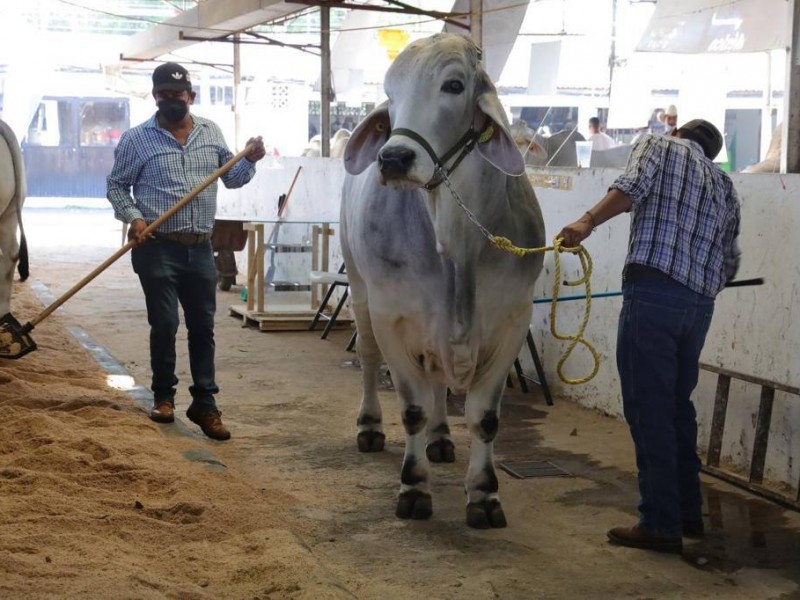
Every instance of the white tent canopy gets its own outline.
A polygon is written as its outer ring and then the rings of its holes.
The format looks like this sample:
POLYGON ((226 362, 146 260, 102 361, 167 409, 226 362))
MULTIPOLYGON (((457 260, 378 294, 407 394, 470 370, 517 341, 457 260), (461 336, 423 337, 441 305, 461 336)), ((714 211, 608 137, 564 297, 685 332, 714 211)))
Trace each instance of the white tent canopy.
POLYGON ((648 27, 636 49, 641 52, 700 53, 756 52, 783 48, 788 45, 789 32, 786 24, 791 22, 789 8, 790 3, 784 0, 659 0, 648 27))

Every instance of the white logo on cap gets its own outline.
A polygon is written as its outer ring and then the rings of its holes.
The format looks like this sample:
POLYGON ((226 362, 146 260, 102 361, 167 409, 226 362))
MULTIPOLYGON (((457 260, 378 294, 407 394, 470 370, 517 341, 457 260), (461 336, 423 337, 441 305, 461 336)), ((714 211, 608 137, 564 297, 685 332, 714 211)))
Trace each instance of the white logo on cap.
POLYGON ((182 73, 178 72, 174 72, 176 73, 171 74, 172 78, 178 80, 182 79, 183 77, 182 73))

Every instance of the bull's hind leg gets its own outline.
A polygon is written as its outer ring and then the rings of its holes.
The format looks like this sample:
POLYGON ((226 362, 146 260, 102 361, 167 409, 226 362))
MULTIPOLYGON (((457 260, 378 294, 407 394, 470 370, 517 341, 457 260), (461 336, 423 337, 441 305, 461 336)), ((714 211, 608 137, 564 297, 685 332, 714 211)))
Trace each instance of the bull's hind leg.
POLYGON ((384 449, 385 439, 382 423, 382 412, 378 397, 378 383, 381 354, 372 329, 370 315, 366 302, 359 302, 354 289, 352 307, 356 321, 357 333, 357 339, 356 346, 362 370, 362 389, 363 393, 357 419, 357 444, 360 452, 379 452, 384 449))
POLYGON ((467 498, 466 519, 468 526, 476 528, 500 528, 506 526, 506 519, 498 495, 498 481, 495 471, 493 453, 493 443, 499 427, 499 417, 500 401, 504 390, 505 380, 504 375, 500 380, 496 377, 484 381, 469 391, 466 399, 465 414, 468 428, 471 434, 470 460, 465 485, 467 498))
POLYGON ((455 461, 455 454, 454 445, 450 437, 450 430, 447 420, 447 386, 443 384, 435 384, 433 388, 433 406, 428 423, 428 436, 426 452, 429 461, 435 463, 451 463, 455 461))

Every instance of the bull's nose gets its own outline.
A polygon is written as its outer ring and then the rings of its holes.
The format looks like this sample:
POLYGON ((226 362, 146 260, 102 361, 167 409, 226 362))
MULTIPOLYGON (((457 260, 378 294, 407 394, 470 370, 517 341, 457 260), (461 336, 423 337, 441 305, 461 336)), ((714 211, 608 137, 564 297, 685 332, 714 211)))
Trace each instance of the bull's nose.
POLYGON ((415 152, 411 149, 400 147, 395 147, 391 148, 387 148, 381 151, 378 156, 378 165, 381 173, 386 177, 396 177, 406 175, 409 171, 415 159, 415 152))

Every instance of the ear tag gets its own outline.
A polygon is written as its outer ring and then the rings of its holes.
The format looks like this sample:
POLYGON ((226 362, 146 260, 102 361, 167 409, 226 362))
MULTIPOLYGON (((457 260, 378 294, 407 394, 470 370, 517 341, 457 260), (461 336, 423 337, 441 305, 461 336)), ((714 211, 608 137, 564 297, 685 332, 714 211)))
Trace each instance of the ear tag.
POLYGON ((490 124, 482 133, 478 139, 478 143, 481 144, 488 142, 493 136, 495 131, 493 125, 490 124))

